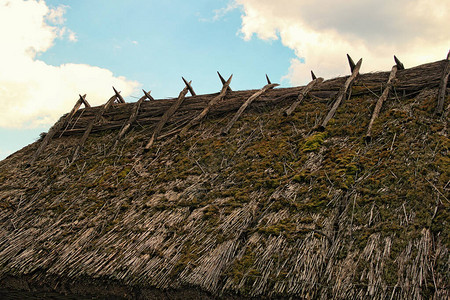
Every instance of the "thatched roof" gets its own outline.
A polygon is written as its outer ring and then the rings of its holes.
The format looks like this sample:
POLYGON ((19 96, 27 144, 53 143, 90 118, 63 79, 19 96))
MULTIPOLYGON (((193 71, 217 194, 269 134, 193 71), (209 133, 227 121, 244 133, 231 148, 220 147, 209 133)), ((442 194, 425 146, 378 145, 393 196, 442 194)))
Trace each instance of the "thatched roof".
POLYGON ((305 87, 268 89, 247 108, 225 136, 220 134, 238 109, 255 91, 229 91, 223 99, 211 107, 207 117, 181 137, 178 132, 218 94, 187 97, 167 122, 148 152, 142 151, 162 117, 176 99, 143 101, 131 129, 116 143, 118 133, 133 111, 134 104, 113 104, 97 121, 75 160, 73 154, 83 134, 102 107, 80 109, 59 130, 34 162, 29 164, 42 141, 31 144, 0 162, 0 294, 32 291, 131 298, 229 298, 252 297, 349 298, 444 299, 449 297, 450 145, 448 134, 448 107, 450 100, 446 95, 443 115, 434 114, 443 70, 448 61, 444 60, 397 72, 391 91, 373 125, 371 140, 365 139, 374 108, 386 85, 390 72, 359 74, 323 132, 318 130, 347 77, 328 80, 313 87, 291 115, 283 116, 305 87))

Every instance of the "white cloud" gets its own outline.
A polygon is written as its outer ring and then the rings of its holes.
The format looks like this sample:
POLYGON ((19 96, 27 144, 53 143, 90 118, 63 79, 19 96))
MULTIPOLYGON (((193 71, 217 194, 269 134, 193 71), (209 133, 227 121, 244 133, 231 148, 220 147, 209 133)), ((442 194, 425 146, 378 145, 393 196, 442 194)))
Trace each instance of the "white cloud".
POLYGON ((73 42, 77 41, 76 34, 69 29, 63 27, 65 7, 59 7, 53 10, 48 8, 44 1, 0 0, 0 28, 6 28, 10 30, 0 30, 0 38, 2 42, 0 49, 0 107, 0 127, 20 128, 25 127, 34 127, 53 123, 63 114, 72 108, 80 93, 86 93, 88 101, 93 105, 102 104, 111 94, 111 86, 113 85, 122 90, 122 96, 129 96, 138 86, 137 82, 130 81, 123 77, 117 77, 109 70, 82 64, 73 64, 69 63, 58 66, 51 66, 37 59, 35 54, 47 51, 54 43, 55 39, 64 37, 73 42), (55 25, 49 25, 49 20, 55 25))
POLYGON ((227 14, 232 11, 238 8, 238 4, 234 1, 228 3, 226 7, 214 10, 214 15, 212 19, 212 21, 217 21, 221 19, 227 14))
POLYGON ((46 19, 50 22, 54 24, 61 25, 66 21, 64 17, 64 15, 68 6, 64 5, 61 5, 56 8, 52 9, 49 9, 49 10, 46 16, 46 19))
POLYGON ((218 9, 214 9, 213 12, 214 16, 206 18, 202 17, 201 16, 199 12, 196 13, 196 16, 200 18, 197 19, 201 22, 215 22, 223 19, 226 15, 234 10, 239 8, 239 4, 235 1, 230 1, 226 6, 218 9))
POLYGON ((235 0, 243 9, 241 33, 244 39, 248 40, 255 36, 263 40, 278 39, 286 46, 294 50, 297 57, 303 59, 305 64, 295 59, 291 61, 291 66, 287 76, 293 84, 303 84, 309 80, 309 70, 313 69, 317 75, 327 77, 348 74, 348 68, 344 54, 348 53, 356 60, 363 56, 362 71, 388 70, 393 63, 392 57, 395 53, 407 67, 435 60, 444 59, 450 46, 450 2, 443 0, 399 0, 395 1, 381 0, 325 0, 321 1, 297 0, 235 0))
POLYGON ((68 40, 72 42, 76 42, 78 40, 76 34, 76 33, 69 29, 67 30, 68 32, 68 40))

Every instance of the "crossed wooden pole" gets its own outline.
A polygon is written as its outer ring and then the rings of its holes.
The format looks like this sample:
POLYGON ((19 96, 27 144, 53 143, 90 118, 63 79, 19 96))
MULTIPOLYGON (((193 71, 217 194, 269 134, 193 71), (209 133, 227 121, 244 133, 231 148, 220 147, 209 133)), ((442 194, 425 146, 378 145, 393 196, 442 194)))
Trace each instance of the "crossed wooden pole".
MULTIPOLYGON (((62 131, 61 137, 66 129, 62 130, 65 126, 68 127, 76 113, 83 104, 86 109, 92 108, 86 99, 86 95, 80 96, 71 111, 54 124, 42 140, 38 148, 31 158, 29 165, 35 163, 57 132, 62 131)), ((232 74, 226 81, 218 71, 217 73, 222 84, 220 93, 211 99, 201 112, 180 129, 175 130, 179 132, 179 137, 185 137, 191 128, 201 123, 212 109, 232 92, 230 85, 232 78, 232 74)), ((331 108, 320 125, 314 129, 323 131, 334 116, 341 103, 359 74, 362 63, 362 58, 356 64, 347 53, 351 74, 340 88, 331 108)), ((164 126, 177 111, 184 101, 188 92, 193 96, 197 96, 192 86, 192 81, 188 81, 182 77, 185 86, 173 103, 157 123, 150 139, 144 148, 145 152, 149 150, 155 142, 164 126)), ((366 141, 371 141, 373 126, 381 111, 383 104, 388 98, 391 90, 395 84, 398 72, 405 69, 403 63, 394 55, 395 64, 392 68, 382 94, 377 100, 365 136, 366 141)), ((95 125, 102 122, 103 116, 112 106, 116 101, 118 105, 126 103, 120 92, 113 87, 114 94, 97 112, 88 124, 74 151, 71 162, 77 159, 82 148, 95 125)), ((247 108, 251 104, 266 92, 279 85, 272 83, 266 73, 267 84, 244 101, 225 127, 221 131, 221 135, 227 135, 233 126, 247 108)), ((137 120, 139 115, 141 106, 145 100, 156 101, 147 91, 143 90, 144 95, 139 100, 133 104, 132 112, 128 119, 123 125, 114 141, 113 150, 137 120)), ((300 90, 295 101, 282 113, 286 116, 290 116, 298 108, 311 92, 322 84, 324 79, 315 75, 311 70, 312 80, 300 90)), ((442 115, 450 72, 450 50, 446 58, 441 77, 435 111, 436 115, 442 115)))

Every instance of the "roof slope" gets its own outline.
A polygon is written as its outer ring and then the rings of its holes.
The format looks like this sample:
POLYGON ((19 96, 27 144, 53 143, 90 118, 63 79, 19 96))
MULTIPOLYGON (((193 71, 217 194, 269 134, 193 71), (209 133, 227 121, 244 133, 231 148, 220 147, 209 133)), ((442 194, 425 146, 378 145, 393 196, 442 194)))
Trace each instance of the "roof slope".
POLYGON ((57 134, 37 161, 30 167, 25 166, 39 146, 39 142, 29 145, 0 163, 0 283, 3 288, 50 290, 72 294, 91 294, 129 298, 174 297, 237 297, 368 298, 449 298, 449 208, 450 170, 448 126, 449 96, 445 100, 446 113, 435 116, 436 98, 445 60, 410 69, 399 70, 392 90, 373 126, 371 142, 364 139, 373 109, 389 77, 389 72, 359 75, 324 131, 316 131, 346 78, 328 80, 315 87, 291 115, 284 117, 282 112, 293 103, 304 87, 270 90, 249 106, 226 136, 220 134, 235 112, 255 91, 232 91, 213 108, 207 118, 182 138, 175 135, 180 126, 196 116, 215 95, 189 96, 170 120, 149 152, 142 151, 162 115, 175 100, 143 102, 136 123, 128 134, 112 149, 119 130, 131 113, 132 104, 116 104, 103 116, 104 120, 95 125, 77 160, 71 163, 73 152, 87 123, 100 108, 90 108, 76 112, 73 123, 57 134))

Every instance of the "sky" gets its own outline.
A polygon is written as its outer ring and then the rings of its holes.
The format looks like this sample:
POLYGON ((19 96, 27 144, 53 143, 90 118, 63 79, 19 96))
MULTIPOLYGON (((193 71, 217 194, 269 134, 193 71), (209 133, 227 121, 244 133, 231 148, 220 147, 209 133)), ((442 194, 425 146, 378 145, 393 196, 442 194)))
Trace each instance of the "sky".
POLYGON ((181 76, 191 81, 196 94, 219 92, 221 87, 216 71, 227 77, 233 73, 231 87, 236 90, 261 88, 265 83, 265 74, 283 87, 305 85, 310 79, 310 70, 325 78, 348 75, 349 70, 345 55, 349 53, 355 61, 363 57, 361 72, 388 71, 393 64, 394 53, 408 67, 443 59, 450 49, 450 0, 324 0, 320 1, 300 0, 145 0, 76 0, 27 0, 0 0, 0 160, 38 139, 40 133, 48 130, 60 116, 72 109, 80 94, 86 94, 91 105, 102 105, 113 93, 112 86, 116 87, 128 102, 134 102, 142 95, 141 89, 151 90, 155 98, 175 98, 184 86, 181 76))

